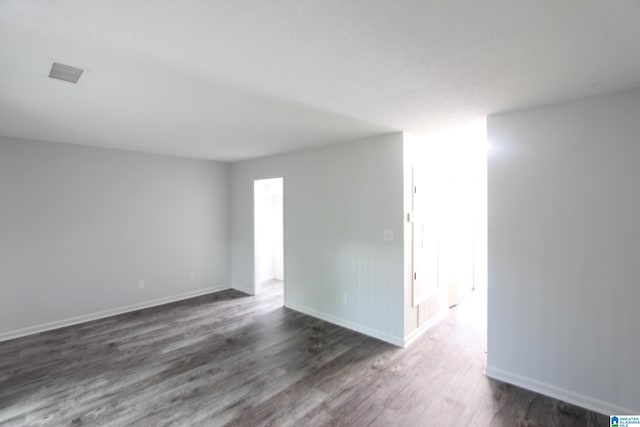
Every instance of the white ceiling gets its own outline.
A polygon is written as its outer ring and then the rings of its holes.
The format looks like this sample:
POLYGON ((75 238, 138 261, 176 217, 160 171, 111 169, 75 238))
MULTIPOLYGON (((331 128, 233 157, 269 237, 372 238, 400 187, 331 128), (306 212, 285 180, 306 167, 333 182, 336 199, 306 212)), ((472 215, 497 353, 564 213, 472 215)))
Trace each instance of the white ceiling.
POLYGON ((0 0, 0 134, 29 138, 224 160, 244 159, 397 130, 420 134, 474 121, 487 114, 640 86, 640 0, 433 0, 315 0, 227 0, 0 0), (89 70, 77 86, 47 78, 51 59, 89 70))

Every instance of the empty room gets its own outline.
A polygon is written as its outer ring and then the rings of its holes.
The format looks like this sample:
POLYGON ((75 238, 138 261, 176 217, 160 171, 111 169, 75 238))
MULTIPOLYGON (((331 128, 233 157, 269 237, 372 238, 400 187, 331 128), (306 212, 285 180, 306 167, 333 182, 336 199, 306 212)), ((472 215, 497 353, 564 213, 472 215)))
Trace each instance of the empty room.
POLYGON ((1 0, 0 5, 0 426, 441 426, 640 426, 640 225, 640 0, 451 1, 133 0, 1 0))

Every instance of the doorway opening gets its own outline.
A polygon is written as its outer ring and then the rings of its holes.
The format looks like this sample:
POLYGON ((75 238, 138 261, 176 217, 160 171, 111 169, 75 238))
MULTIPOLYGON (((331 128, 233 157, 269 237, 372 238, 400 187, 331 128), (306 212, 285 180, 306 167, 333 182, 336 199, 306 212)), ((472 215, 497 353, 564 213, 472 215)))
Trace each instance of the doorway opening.
POLYGON ((409 313, 415 312, 417 324, 409 325, 408 329, 425 329, 449 310, 468 298, 464 313, 469 315, 470 323, 486 331, 487 248, 487 157, 486 122, 476 123, 424 136, 407 138, 405 152, 407 179, 411 182, 410 203, 411 218, 412 289, 409 313))
POLYGON ((254 294, 279 299, 283 305, 284 289, 284 202, 284 177, 254 180, 254 294))

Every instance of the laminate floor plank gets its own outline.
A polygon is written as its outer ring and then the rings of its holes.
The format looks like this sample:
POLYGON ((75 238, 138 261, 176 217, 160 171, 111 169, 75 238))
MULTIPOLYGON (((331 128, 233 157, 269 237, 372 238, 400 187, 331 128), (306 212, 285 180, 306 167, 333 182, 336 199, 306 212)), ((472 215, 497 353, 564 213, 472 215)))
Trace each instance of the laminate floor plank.
POLYGON ((490 426, 590 426, 608 425, 608 417, 490 379, 482 375, 486 359, 486 299, 482 293, 474 293, 405 350, 282 307, 282 282, 266 282, 262 295, 250 296, 230 290, 16 339, 0 343, 0 426, 225 426, 440 426, 444 419, 459 425, 490 426))

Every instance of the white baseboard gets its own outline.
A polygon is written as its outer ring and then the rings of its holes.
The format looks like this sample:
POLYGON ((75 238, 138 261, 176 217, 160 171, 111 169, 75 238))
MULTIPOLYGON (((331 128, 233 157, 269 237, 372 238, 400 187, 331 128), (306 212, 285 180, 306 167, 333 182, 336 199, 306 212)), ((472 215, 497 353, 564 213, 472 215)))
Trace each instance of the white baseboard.
POLYGON ((231 284, 230 287, 231 288, 239 291, 249 295, 255 295, 254 290, 255 289, 249 289, 239 285, 235 284, 231 284))
POLYGON ((289 308, 293 310, 325 321, 337 325, 366 335, 386 342, 395 345, 402 348, 404 344, 403 338, 391 335, 363 325, 342 319, 320 312, 314 309, 285 301, 285 307, 289 308))
POLYGON ((425 324, 418 328, 413 331, 404 338, 403 347, 407 347, 417 340, 421 336, 430 329, 441 321, 449 312, 449 310, 445 310, 428 320, 425 324))
POLYGON ((207 294, 218 292, 223 290, 230 289, 230 285, 226 284, 215 287, 212 287, 147 301, 97 312, 32 326, 15 330, 0 333, 0 342, 64 327, 91 321, 152 307, 166 304, 207 294))
POLYGON ((606 415, 622 415, 635 414, 639 413, 638 408, 634 411, 617 405, 584 395, 543 382, 505 371, 500 369, 487 366, 484 374, 490 378, 514 385, 529 390, 581 407, 596 412, 606 415))

